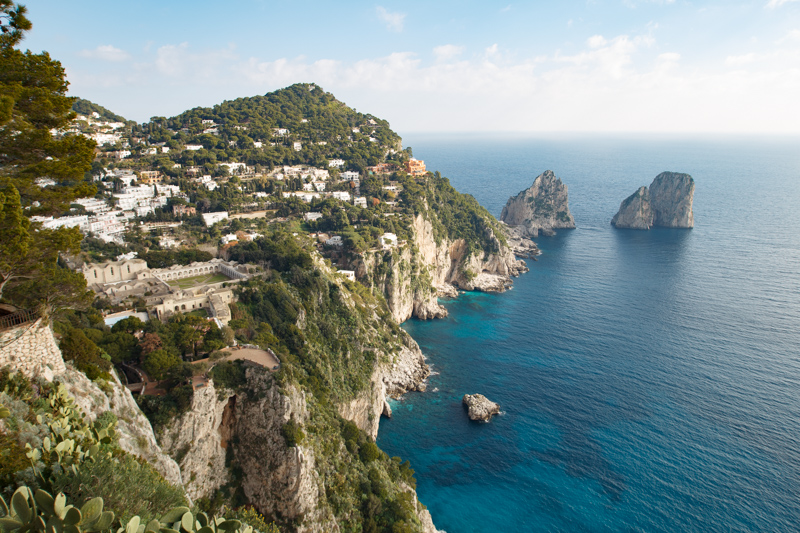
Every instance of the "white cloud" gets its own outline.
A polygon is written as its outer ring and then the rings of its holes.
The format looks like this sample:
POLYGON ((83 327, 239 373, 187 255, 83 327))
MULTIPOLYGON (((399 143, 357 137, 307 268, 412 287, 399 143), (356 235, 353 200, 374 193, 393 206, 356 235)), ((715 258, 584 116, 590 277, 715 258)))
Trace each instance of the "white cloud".
POLYGON ((458 56, 463 53, 465 47, 449 44, 438 46, 433 49, 433 52, 438 62, 439 61, 445 61, 458 56))
POLYGON ((80 56, 115 62, 125 61, 130 58, 129 54, 121 49, 117 48, 112 45, 101 45, 92 50, 84 50, 80 52, 80 56))
POLYGON ((781 44, 787 42, 791 42, 795 41, 800 42, 800 29, 795 29, 790 31, 783 37, 777 41, 777 44, 781 44))
POLYGON ((770 9, 774 9, 782 6, 789 3, 799 1, 797 0, 768 0, 770 1, 766 4, 765 8, 770 9))
POLYGON ((606 39, 600 35, 596 35, 591 37, 587 41, 587 45, 591 48, 598 48, 606 45, 607 43, 606 39))
POLYGON ((659 131, 800 132, 800 68, 800 49, 793 45, 758 54, 731 55, 713 67, 694 64, 676 52, 658 52, 652 35, 606 37, 598 35, 589 39, 579 51, 568 56, 557 52, 519 60, 502 53, 496 44, 466 59, 460 46, 447 44, 434 48, 435 61, 407 51, 353 61, 327 59, 245 57, 232 47, 213 50, 196 50, 186 43, 163 46, 152 53, 149 61, 103 74, 102 80, 70 71, 73 92, 90 96, 104 90, 108 96, 98 99, 123 112, 131 100, 150 101, 145 113, 170 116, 197 105, 210 105, 233 97, 260 94, 299 82, 315 82, 350 105, 389 119, 397 130, 530 131, 659 131))
POLYGON ((376 11, 378 18, 386 24, 387 29, 396 32, 402 32, 404 25, 406 14, 397 12, 391 12, 381 6, 377 6, 376 11))
POLYGON ((725 60, 725 65, 730 66, 736 67, 753 63, 756 59, 756 53, 749 53, 744 55, 732 56, 728 56, 725 60))

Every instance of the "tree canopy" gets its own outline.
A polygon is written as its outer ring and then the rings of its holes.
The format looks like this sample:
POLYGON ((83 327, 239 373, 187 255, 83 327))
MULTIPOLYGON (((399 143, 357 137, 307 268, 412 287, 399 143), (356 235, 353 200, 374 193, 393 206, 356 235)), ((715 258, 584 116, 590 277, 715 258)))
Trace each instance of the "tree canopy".
POLYGON ((91 169, 95 142, 81 135, 64 135, 60 134, 75 116, 71 109, 73 99, 66 95, 68 85, 63 67, 45 52, 35 54, 15 48, 31 25, 25 16, 25 7, 7 0, 0 0, 0 300, 21 307, 43 306, 51 311, 61 308, 87 305, 84 277, 59 265, 59 254, 64 252, 75 253, 79 251, 80 233, 75 229, 44 230, 30 220, 31 215, 57 213, 67 208, 74 198, 95 194, 96 188, 84 180, 84 174, 91 169), (38 178, 49 178, 57 182, 55 187, 41 187, 36 183, 38 178))

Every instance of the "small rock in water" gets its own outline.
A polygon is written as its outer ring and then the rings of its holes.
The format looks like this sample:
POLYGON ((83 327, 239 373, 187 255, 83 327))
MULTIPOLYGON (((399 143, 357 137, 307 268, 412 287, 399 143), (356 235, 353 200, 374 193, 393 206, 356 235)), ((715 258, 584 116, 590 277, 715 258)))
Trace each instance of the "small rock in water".
POLYGON ((499 414, 500 408, 498 404, 491 401, 481 394, 472 394, 474 395, 465 394, 462 400, 463 404, 468 407, 468 415, 471 420, 476 421, 488 421, 495 415, 499 414))

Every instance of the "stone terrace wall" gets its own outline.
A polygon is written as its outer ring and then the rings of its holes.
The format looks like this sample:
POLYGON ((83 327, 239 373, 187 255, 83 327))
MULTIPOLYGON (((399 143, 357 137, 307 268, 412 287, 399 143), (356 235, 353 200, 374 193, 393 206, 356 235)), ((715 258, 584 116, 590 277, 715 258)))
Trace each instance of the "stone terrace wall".
POLYGON ((0 367, 8 365, 15 369, 20 371, 29 376, 40 376, 51 381, 54 374, 63 373, 66 369, 60 350, 56 342, 48 320, 41 318, 36 321, 19 326, 0 332, 0 367))

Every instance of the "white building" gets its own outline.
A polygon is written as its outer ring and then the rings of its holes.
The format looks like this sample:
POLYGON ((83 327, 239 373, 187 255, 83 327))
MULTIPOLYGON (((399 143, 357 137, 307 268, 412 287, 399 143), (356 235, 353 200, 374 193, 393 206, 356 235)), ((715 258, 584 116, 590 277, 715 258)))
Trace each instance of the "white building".
POLYGON ((236 234, 230 233, 232 234, 228 234, 221 237, 221 243, 222 245, 226 245, 232 242, 238 241, 236 234))
POLYGON ((350 193, 345 191, 335 191, 331 194, 333 198, 338 200, 347 202, 350 201, 351 197, 350 193))
POLYGON ((52 216, 45 217, 39 216, 34 216, 29 219, 33 222, 37 222, 41 223, 43 228, 48 229, 56 229, 62 227, 78 227, 82 230, 88 227, 88 215, 77 215, 75 216, 70 216, 57 218, 53 218, 52 216))
POLYGON ((108 212, 111 208, 108 203, 105 199, 99 199, 92 197, 88 197, 84 198, 78 198, 72 202, 83 206, 85 210, 96 214, 108 212))
POLYGON ((315 190, 320 192, 325 191, 326 187, 326 183, 323 181, 315 181, 311 183, 313 187, 315 190))
POLYGON ((329 167, 333 167, 340 168, 345 165, 345 161, 342 159, 330 159, 328 165, 329 167))
POLYGON ((253 143, 255 148, 261 148, 263 147, 263 143, 260 141, 254 141, 254 143, 253 143))
POLYGON ((354 197, 353 205, 360 207, 366 208, 367 206, 367 201, 365 197, 356 197, 355 199, 354 197))
POLYGON ((302 143, 297 141, 293 143, 293 149, 296 151, 301 151, 302 149, 302 143))
POLYGON ((205 213, 202 215, 205 225, 209 227, 218 222, 228 219, 228 211, 223 211, 221 212, 209 213, 205 213))
POLYGON ((273 131, 276 136, 284 136, 289 134, 289 130, 284 128, 275 128, 273 131))
POLYGON ((203 145, 192 144, 188 144, 185 146, 186 150, 190 150, 195 151, 203 149, 203 145))
POLYGON ((345 171, 340 174, 340 178, 344 181, 350 181, 359 180, 360 175, 358 172, 354 171, 345 171))
POLYGON ((326 245, 331 246, 341 247, 344 244, 342 240, 342 237, 337 235, 338 236, 333 236, 327 240, 325 242, 326 245))
POLYGON ((323 217, 322 213, 318 212, 308 212, 303 215, 305 216, 304 217, 305 221, 315 221, 323 217))

